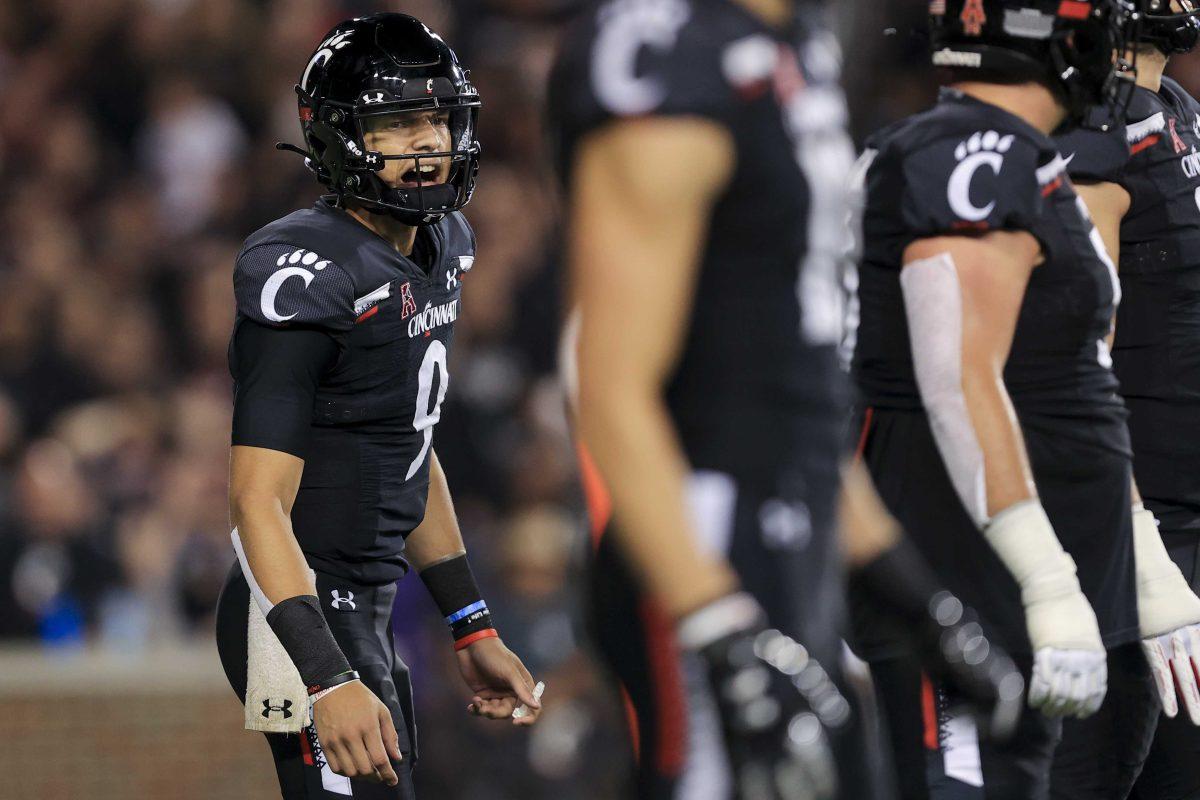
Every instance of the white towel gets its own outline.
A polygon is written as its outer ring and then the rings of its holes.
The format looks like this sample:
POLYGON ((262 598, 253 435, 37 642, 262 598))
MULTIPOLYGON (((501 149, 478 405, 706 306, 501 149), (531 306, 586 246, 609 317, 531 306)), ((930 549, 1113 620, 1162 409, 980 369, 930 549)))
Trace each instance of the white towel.
POLYGON ((245 577, 252 590, 248 605, 247 648, 247 687, 245 701, 245 729, 275 733, 298 733, 311 723, 311 711, 306 687, 288 654, 267 622, 264 611, 259 603, 266 600, 250 571, 236 528, 231 537, 245 577))

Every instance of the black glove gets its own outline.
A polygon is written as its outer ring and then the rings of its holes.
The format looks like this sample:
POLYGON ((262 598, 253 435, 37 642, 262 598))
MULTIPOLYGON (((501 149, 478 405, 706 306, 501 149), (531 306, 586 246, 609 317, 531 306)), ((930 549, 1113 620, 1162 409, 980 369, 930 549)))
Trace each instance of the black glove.
POLYGON ((779 631, 767 628, 762 610, 750 596, 739 592, 716 601, 687 616, 678 626, 681 645, 698 653, 706 663, 733 770, 737 800, 827 800, 837 796, 837 769, 827 732, 847 724, 852 709, 822 667, 810 657, 804 647, 779 631))
POLYGON ((1003 650, 987 639, 972 610, 968 609, 951 593, 940 588, 925 562, 909 543, 901 543, 854 571, 851 577, 851 588, 886 613, 892 615, 916 651, 926 671, 949 688, 951 695, 966 702, 979 721, 981 732, 993 741, 1005 741, 1013 735, 1024 705, 1024 681, 1019 670, 1003 650))

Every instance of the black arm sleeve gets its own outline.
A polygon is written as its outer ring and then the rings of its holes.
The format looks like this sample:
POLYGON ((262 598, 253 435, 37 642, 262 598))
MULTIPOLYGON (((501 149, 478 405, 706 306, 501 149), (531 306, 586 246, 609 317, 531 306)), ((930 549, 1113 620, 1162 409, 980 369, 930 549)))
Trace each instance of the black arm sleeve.
POLYGON ((259 447, 286 452, 301 458, 305 457, 319 379, 336 361, 339 348, 337 341, 328 333, 319 330, 299 328, 272 328, 244 319, 238 325, 231 344, 230 361, 235 384, 235 402, 232 431, 232 444, 259 447))

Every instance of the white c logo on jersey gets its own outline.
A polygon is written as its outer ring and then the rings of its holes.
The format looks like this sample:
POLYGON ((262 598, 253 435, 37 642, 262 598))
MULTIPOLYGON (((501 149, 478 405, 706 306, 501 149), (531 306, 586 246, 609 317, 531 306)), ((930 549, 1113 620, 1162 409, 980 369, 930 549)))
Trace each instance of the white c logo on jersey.
POLYGON ((602 104, 615 113, 625 115, 646 113, 659 105, 666 96, 667 86, 658 77, 637 75, 638 55, 644 47, 665 51, 674 46, 680 29, 690 17, 690 6, 678 0, 619 0, 606 5, 600 12, 600 25, 593 46, 591 77, 593 90, 602 104))
POLYGON ((971 184, 977 171, 984 166, 990 167, 995 175, 999 175, 1005 158, 1000 153, 992 151, 981 151, 970 155, 960 162, 950 177, 948 188, 948 198, 952 211, 962 219, 973 222, 985 219, 994 209, 996 205, 994 201, 983 207, 977 207, 971 202, 970 195, 971 184))
POLYGON ((306 289, 315 276, 313 273, 300 267, 287 267, 277 271, 268 278, 263 287, 260 300, 261 311, 266 319, 276 322, 284 322, 294 317, 296 313, 283 316, 278 313, 275 307, 276 296, 283 283, 290 277, 301 277, 304 281, 306 289))

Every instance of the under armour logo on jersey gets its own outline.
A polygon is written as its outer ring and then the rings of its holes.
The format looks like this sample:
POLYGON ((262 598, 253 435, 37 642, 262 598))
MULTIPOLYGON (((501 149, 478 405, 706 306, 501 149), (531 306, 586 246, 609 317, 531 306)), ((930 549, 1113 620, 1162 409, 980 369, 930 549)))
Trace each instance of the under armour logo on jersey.
POLYGON ((380 91, 373 94, 369 93, 365 93, 361 98, 361 102, 365 104, 381 103, 384 102, 384 93, 380 91))
POLYGON ((975 132, 971 137, 958 145, 955 151, 955 158, 960 162, 949 178, 947 190, 948 201, 953 212, 962 219, 971 222, 978 222, 987 218, 995 208, 995 200, 984 206, 976 206, 971 198, 971 186, 977 172, 986 165, 996 176, 1000 173, 1006 153, 1010 150, 1015 139, 1014 135, 1002 136, 995 131, 975 132))
POLYGON ((354 592, 347 590, 344 597, 339 595, 338 590, 335 589, 331 591, 332 600, 331 603, 332 608, 339 611, 356 611, 357 606, 354 600, 354 592))
POLYGON ((458 286, 460 282, 458 278, 458 267, 454 267, 446 271, 446 287, 448 291, 452 290, 458 286))
POLYGON ((401 318, 404 319, 417 312, 417 305, 412 293, 410 283, 407 282, 401 285, 400 290, 402 306, 401 309, 401 318))
POLYGON ((291 710, 293 702, 289 699, 284 699, 282 705, 274 705, 269 698, 262 701, 263 709, 261 715, 265 718, 270 718, 270 714, 274 712, 282 712, 284 720, 293 717, 291 710))
POLYGON ((305 268, 310 266, 317 271, 323 270, 330 262, 321 258, 314 252, 301 249, 280 256, 275 264, 281 268, 271 275, 264 283, 260 296, 260 309, 265 319, 274 322, 285 322, 296 316, 295 312, 286 315, 279 313, 276 307, 276 298, 284 283, 291 278, 299 278, 303 280, 306 290, 316 276, 313 272, 305 268))
POLYGON ((983 28, 987 21, 987 17, 984 7, 983 0, 966 0, 960 16, 964 34, 968 36, 982 36, 983 28))

